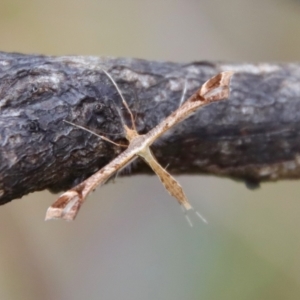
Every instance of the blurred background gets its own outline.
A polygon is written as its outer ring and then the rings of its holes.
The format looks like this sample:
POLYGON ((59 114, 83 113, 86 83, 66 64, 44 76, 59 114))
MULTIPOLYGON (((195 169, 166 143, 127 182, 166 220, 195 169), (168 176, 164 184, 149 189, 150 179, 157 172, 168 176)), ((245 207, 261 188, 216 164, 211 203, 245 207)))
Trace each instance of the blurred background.
MULTIPOLYGON (((259 190, 249 191, 242 183, 206 176, 182 176, 178 178, 193 206, 207 218, 209 224, 205 225, 191 213, 194 228, 190 227, 175 200, 169 197, 155 176, 137 176, 130 178, 120 178, 96 191, 88 200, 74 223, 43 221, 46 209, 58 196, 45 192, 35 193, 0 207, 0 299, 61 299, 65 300, 94 299, 114 300, 119 299, 141 300, 248 299, 300 299, 300 190, 298 180, 263 184, 259 190)), ((0 0, 0 50, 55 55, 101 55, 134 57, 152 60, 165 60, 183 62, 198 60, 245 61, 299 61, 300 45, 300 1, 292 0, 230 0, 224 1, 176 0, 127 0, 52 0, 0 0)))

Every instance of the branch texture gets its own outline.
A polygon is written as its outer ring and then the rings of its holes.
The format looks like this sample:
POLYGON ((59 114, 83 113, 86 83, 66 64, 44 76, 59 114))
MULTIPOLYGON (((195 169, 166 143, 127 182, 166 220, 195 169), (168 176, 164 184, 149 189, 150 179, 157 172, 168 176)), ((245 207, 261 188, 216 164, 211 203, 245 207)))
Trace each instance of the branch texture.
MULTIPOLYGON (((209 105, 166 134, 153 145, 152 149, 160 163, 168 167, 168 171, 174 174, 195 174, 208 173, 243 180, 253 186, 262 181, 300 177, 300 141, 299 137, 300 121, 300 64, 235 64, 212 62, 197 62, 186 64, 147 61, 135 59, 86 57, 51 57, 0 52, 0 205, 34 191, 46 189, 56 192, 68 189, 88 177, 115 157, 124 149, 113 145, 87 132, 63 122, 67 120, 86 127, 119 143, 126 143, 122 125, 117 109, 122 109, 121 100, 115 88, 101 69, 108 71, 116 81, 135 116, 137 129, 140 134, 146 133, 178 107, 186 80, 188 97, 208 79, 221 71, 235 70, 229 99, 209 105)), ((141 160, 130 168, 130 174, 150 173, 149 169, 141 160)), ((130 117, 123 108, 124 119, 130 126, 130 117)))

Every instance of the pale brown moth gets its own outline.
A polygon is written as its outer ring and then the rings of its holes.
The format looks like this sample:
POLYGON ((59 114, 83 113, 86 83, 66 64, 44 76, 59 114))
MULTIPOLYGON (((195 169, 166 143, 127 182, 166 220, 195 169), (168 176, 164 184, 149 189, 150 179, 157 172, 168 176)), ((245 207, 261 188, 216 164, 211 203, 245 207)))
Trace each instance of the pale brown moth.
MULTIPOLYGON (((233 72, 229 71, 220 73, 207 81, 189 98, 174 112, 146 134, 139 135, 136 129, 133 115, 128 106, 120 90, 110 74, 103 70, 115 86, 122 100, 123 104, 131 116, 132 128, 129 128, 122 119, 126 138, 129 142, 127 149, 105 166, 87 179, 61 195, 56 202, 49 207, 46 214, 46 220, 55 219, 74 220, 82 204, 86 199, 90 192, 94 190, 97 186, 105 183, 111 176, 134 160, 140 157, 151 167, 171 196, 177 199, 178 202, 186 211, 192 208, 185 195, 182 188, 176 180, 158 163, 150 149, 151 144, 159 138, 165 132, 194 113, 198 109, 215 101, 219 101, 228 97, 230 92, 229 86, 233 72)), ((90 131, 81 126, 68 122, 66 122, 78 127, 90 131)), ((97 135, 107 141, 112 142, 107 138, 97 135)))

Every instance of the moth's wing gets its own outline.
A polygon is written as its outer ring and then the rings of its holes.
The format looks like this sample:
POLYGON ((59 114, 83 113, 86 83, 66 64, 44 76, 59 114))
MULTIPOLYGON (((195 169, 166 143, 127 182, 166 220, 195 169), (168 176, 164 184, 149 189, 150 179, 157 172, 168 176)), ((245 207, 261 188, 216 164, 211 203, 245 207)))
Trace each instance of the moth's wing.
POLYGON ((197 91, 186 101, 187 103, 198 102, 200 107, 215 101, 217 101, 228 98, 230 93, 230 82, 232 77, 234 73, 233 71, 225 71, 227 72, 222 72, 211 78, 204 83, 198 91, 197 91))
POLYGON ((217 101, 220 100, 228 98, 230 93, 230 82, 232 77, 234 73, 233 71, 225 71, 227 72, 222 72, 213 77, 207 81, 203 84, 200 90, 200 95, 204 98, 209 102, 217 101))

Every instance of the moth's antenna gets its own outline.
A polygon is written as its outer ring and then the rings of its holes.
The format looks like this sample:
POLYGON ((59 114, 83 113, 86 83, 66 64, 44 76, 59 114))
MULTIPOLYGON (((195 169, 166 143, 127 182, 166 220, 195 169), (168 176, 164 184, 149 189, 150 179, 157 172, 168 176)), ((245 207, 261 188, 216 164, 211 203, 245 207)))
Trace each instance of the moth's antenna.
MULTIPOLYGON (((134 119, 134 117, 124 97, 117 84, 110 74, 106 71, 103 68, 102 70, 110 80, 112 82, 116 89, 122 100, 122 102, 126 109, 130 115, 132 126, 135 131, 136 129, 134 119)), ((119 111, 118 111, 125 126, 126 122, 125 124, 124 120, 119 111)))
POLYGON ((83 126, 79 125, 76 124, 66 120, 64 120, 62 121, 73 126, 79 128, 92 134, 104 140, 117 146, 126 147, 128 146, 126 145, 116 143, 113 141, 109 139, 104 136, 98 134, 94 132, 83 126))
POLYGON ((187 79, 185 79, 184 86, 180 101, 179 106, 180 107, 183 103, 184 102, 187 90, 187 79))
POLYGON ((134 122, 135 120, 134 124, 137 121, 138 113, 140 110, 140 106, 141 102, 139 98, 138 97, 136 89, 135 88, 133 89, 134 93, 135 104, 134 107, 134 114, 133 112, 134 118, 134 122))

